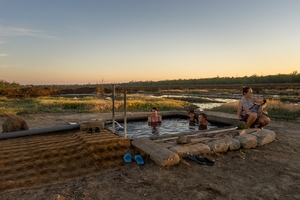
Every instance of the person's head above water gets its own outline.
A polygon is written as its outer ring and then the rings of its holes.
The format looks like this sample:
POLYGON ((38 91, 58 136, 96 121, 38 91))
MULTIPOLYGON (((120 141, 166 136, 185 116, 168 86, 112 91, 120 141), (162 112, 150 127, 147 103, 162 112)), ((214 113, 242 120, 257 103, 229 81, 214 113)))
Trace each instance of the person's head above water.
POLYGON ((158 111, 157 107, 152 107, 151 112, 158 112, 158 111))
POLYGON ((189 115, 195 115, 195 111, 194 110, 190 110, 189 113, 189 115))
POLYGON ((151 112, 151 113, 148 117, 148 123, 157 123, 162 121, 162 116, 158 114, 158 109, 156 107, 152 107, 151 112))
POLYGON ((195 114, 194 110, 190 110, 188 114, 190 120, 195 120, 195 114))
POLYGON ((206 121, 207 121, 207 115, 204 113, 200 113, 199 116, 199 123, 206 121))

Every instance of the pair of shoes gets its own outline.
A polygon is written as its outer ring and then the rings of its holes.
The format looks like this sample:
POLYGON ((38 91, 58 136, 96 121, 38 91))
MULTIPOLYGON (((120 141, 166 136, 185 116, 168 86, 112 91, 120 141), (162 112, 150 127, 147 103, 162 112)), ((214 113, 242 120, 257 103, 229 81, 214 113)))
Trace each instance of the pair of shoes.
MULTIPOLYGON (((137 163, 139 165, 143 165, 144 163, 143 157, 139 155, 135 155, 134 158, 134 159, 137 163)), ((128 153, 126 153, 123 157, 124 161, 127 163, 131 163, 132 161, 132 155, 128 153)))
MULTIPOLYGON (((87 133, 93 133, 93 129, 92 128, 88 128, 87 133)), ((96 127, 95 130, 95 132, 100 132, 100 128, 98 127, 96 127)))
POLYGON ((212 161, 209 159, 205 157, 201 156, 194 155, 192 154, 188 154, 188 157, 192 160, 198 163, 199 164, 208 165, 212 166, 216 163, 213 161, 212 161))

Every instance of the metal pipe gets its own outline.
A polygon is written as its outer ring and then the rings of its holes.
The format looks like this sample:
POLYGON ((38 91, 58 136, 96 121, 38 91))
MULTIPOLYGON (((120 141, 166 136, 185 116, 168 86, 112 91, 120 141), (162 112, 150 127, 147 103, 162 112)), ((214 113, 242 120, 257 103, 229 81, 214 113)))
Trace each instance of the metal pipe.
POLYGON ((112 84, 112 130, 114 134, 115 132, 115 84, 112 84))
POLYGON ((46 128, 35 129, 19 131, 11 132, 0 133, 0 139, 7 139, 12 138, 25 136, 39 134, 54 132, 61 131, 71 130, 75 129, 79 129, 80 128, 80 124, 75 124, 71 125, 64 125, 52 127, 46 128))
POLYGON ((124 137, 126 140, 127 136, 127 107, 126 104, 127 106, 126 99, 126 95, 127 91, 124 91, 124 137))

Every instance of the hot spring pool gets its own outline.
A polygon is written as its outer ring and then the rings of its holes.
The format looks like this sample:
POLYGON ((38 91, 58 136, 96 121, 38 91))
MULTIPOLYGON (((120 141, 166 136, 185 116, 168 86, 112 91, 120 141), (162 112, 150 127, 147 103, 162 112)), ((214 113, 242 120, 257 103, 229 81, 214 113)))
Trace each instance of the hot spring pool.
MULTIPOLYGON (((199 130, 198 126, 192 126, 194 127, 189 126, 189 121, 188 119, 178 118, 169 118, 171 119, 164 118, 160 126, 155 127, 149 126, 147 120, 139 121, 131 121, 127 122, 127 130, 126 134, 128 139, 132 139, 140 137, 162 136, 171 135, 190 132, 194 132, 199 131, 199 130)), ((122 137, 124 137, 124 131, 120 129, 118 125, 115 125, 116 134, 117 134, 122 137)), ((215 124, 211 122, 213 126, 209 126, 208 129, 212 129, 220 127, 224 127, 224 125, 220 124, 215 124)), ((107 128, 112 129, 112 125, 111 124, 107 126, 107 128)), ((124 123, 118 123, 123 127, 124 127, 124 123)))

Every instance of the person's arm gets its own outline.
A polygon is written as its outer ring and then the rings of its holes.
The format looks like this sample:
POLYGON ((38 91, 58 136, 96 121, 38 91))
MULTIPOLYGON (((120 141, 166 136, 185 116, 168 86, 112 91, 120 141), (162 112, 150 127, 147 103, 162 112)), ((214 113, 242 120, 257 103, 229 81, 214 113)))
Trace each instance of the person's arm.
POLYGON ((160 114, 158 120, 159 118, 159 122, 162 122, 162 116, 160 114))
POLYGON ((265 115, 268 115, 268 112, 265 110, 264 110, 261 112, 265 115))
POLYGON ((241 115, 249 114, 250 108, 248 108, 242 112, 241 115))
POLYGON ((151 116, 148 116, 148 123, 151 123, 151 116))
POLYGON ((261 114, 269 115, 268 114, 268 113, 265 109, 266 107, 266 103, 264 104, 261 106, 260 105, 259 112, 261 114))

